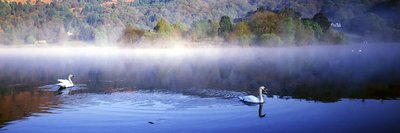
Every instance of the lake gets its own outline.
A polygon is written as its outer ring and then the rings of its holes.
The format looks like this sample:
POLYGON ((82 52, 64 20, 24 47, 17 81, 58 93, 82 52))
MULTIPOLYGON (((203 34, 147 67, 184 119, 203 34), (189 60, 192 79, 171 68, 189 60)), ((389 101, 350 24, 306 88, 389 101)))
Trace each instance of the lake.
POLYGON ((322 46, 279 48, 150 48, 125 49, 109 47, 92 47, 70 48, 57 47, 45 48, 0 48, 0 132, 20 133, 24 132, 169 132, 399 132, 400 128, 397 123, 400 119, 400 100, 397 100, 400 95, 400 45, 382 44, 371 45, 360 44, 356 45, 322 46), (57 83, 57 79, 66 79, 69 73, 74 75, 73 81, 79 88, 65 93, 45 90, 40 87, 57 83), (257 95, 258 89, 262 85, 268 88, 264 104, 245 104, 236 97, 247 95, 257 95))

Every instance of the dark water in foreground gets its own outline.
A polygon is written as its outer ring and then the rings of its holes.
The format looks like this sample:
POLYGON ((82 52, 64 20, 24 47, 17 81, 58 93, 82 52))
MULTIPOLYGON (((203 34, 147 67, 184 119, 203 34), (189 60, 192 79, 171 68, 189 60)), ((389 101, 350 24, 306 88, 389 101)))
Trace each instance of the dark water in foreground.
POLYGON ((211 98, 203 98, 196 96, 160 92, 138 91, 130 92, 118 92, 110 94, 79 94, 59 98, 63 103, 59 105, 50 106, 47 113, 35 113, 31 116, 24 119, 7 123, 8 125, 1 129, 5 132, 41 132, 46 133, 63 132, 67 133, 72 132, 80 132, 84 133, 91 132, 394 132, 400 130, 397 123, 400 118, 397 114, 400 110, 399 106, 400 101, 358 100, 353 100, 343 99, 342 101, 334 103, 318 103, 310 101, 291 99, 268 98, 262 106, 261 115, 265 115, 265 117, 260 117, 259 112, 259 105, 252 106, 248 106, 235 99, 211 98))
POLYGON ((400 101, 396 100, 400 95, 400 45, 377 46, 349 45, 347 46, 326 46, 289 48, 203 49, 149 49, 123 50, 111 48, 97 48, 65 49, 57 48, 37 49, 0 49, 0 132, 140 132, 399 132, 400 128, 397 123, 400 119, 400 101), (57 83, 55 79, 64 78, 69 74, 75 74, 73 81, 81 87, 67 94, 58 94, 57 92, 43 91, 38 87, 57 83), (265 104, 249 106, 239 101, 236 97, 251 94, 257 94, 257 88, 262 85, 268 86, 268 97, 265 104))

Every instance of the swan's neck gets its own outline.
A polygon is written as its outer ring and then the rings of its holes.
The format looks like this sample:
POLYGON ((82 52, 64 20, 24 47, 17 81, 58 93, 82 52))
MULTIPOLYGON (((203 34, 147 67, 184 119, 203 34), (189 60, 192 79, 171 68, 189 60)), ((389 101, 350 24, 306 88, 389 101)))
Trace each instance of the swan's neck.
POLYGON ((260 87, 259 91, 260 103, 263 103, 264 102, 262 94, 262 89, 260 87))
POLYGON ((71 84, 72 86, 73 84, 73 83, 70 76, 69 78, 68 76, 68 79, 71 84))

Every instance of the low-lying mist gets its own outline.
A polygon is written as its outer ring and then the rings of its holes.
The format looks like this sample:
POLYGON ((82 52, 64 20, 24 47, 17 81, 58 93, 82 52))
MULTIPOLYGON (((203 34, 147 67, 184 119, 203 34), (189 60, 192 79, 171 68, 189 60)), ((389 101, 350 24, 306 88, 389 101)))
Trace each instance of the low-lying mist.
POLYGON ((376 98, 381 99, 396 98, 400 96, 400 49, 399 45, 384 44, 374 45, 357 44, 357 45, 325 46, 293 47, 267 48, 186 48, 182 47, 166 48, 140 48, 134 49, 107 47, 65 48, 56 47, 52 48, 0 48, 0 87, 5 93, 6 88, 12 88, 19 85, 34 87, 55 83, 58 78, 65 78, 69 74, 74 74, 76 83, 88 84, 89 90, 124 88, 143 89, 170 89, 190 93, 191 90, 202 89, 217 89, 255 93, 256 88, 262 85, 267 86, 269 95, 291 96, 295 98, 301 98, 326 101, 336 101, 342 98, 376 98))

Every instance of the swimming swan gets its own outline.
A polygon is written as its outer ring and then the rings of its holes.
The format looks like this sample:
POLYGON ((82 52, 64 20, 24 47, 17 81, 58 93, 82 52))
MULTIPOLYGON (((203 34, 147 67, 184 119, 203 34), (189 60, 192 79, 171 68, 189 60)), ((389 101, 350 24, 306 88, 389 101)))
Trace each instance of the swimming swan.
POLYGON ((263 86, 262 85, 259 89, 259 98, 255 97, 257 96, 250 95, 241 97, 241 96, 238 97, 241 101, 251 103, 264 103, 263 96, 262 97, 262 92, 266 90, 267 89, 263 86))
POLYGON ((68 77, 68 79, 59 79, 57 80, 61 83, 56 84, 59 86, 63 88, 67 88, 75 86, 74 85, 71 79, 71 78, 75 77, 74 76, 70 74, 68 77))

